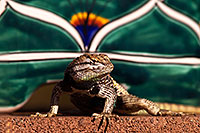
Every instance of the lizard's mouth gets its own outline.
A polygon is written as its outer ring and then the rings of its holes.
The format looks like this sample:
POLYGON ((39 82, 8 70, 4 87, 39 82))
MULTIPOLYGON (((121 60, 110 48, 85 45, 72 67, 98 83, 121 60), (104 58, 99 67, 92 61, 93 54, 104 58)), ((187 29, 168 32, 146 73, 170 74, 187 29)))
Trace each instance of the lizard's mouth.
POLYGON ((79 67, 78 71, 77 68, 74 68, 75 71, 71 73, 71 75, 75 81, 80 82, 84 81, 97 80, 103 76, 104 76, 112 71, 112 69, 107 66, 104 65, 99 63, 100 64, 85 64, 82 66, 78 65, 79 67))
POLYGON ((106 66, 102 64, 98 63, 98 64, 82 63, 78 65, 76 65, 72 68, 71 69, 76 73, 77 72, 81 72, 94 71, 98 71, 98 72, 106 69, 106 66))
POLYGON ((98 70, 96 69, 101 70, 105 68, 105 66, 104 65, 99 63, 100 64, 95 65, 97 64, 93 65, 90 65, 88 68, 91 70, 98 70))

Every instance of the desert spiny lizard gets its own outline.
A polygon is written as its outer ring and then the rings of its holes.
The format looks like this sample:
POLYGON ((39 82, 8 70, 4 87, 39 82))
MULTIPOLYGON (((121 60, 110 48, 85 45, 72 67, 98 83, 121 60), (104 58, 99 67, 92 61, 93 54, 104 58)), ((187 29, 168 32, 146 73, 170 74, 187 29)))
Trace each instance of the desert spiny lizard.
POLYGON ((133 114, 141 110, 145 110, 147 112, 151 115, 178 115, 183 113, 181 112, 174 112, 167 110, 163 110, 159 108, 157 104, 149 100, 137 97, 137 96, 129 94, 126 89, 115 81, 110 75, 114 67, 110 60, 108 56, 104 54, 92 54, 86 53, 75 59, 70 63, 65 71, 64 75, 64 79, 58 83, 56 85, 53 89, 50 103, 51 107, 50 111, 46 114, 37 113, 33 116, 49 117, 57 115, 60 95, 64 92, 69 93, 70 97, 73 104, 82 111, 88 114, 93 114, 94 117, 112 116, 112 113, 121 114, 133 114))

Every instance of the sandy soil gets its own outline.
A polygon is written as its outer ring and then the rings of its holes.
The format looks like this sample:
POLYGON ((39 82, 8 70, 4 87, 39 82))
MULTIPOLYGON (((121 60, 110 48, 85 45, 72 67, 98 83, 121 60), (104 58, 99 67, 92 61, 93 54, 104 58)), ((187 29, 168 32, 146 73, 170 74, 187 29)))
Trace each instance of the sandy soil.
POLYGON ((106 122, 103 123, 101 127, 98 131, 98 127, 100 123, 100 119, 98 119, 93 122, 93 118, 88 116, 67 116, 67 115, 50 118, 41 118, 35 117, 37 118, 29 117, 30 113, 25 113, 21 114, 19 113, 17 114, 0 114, 0 133, 7 132, 5 133, 16 132, 18 133, 23 132, 55 132, 59 133, 66 132, 103 132, 106 129, 107 133, 108 132, 200 132, 200 115, 180 116, 173 116, 175 117, 167 116, 120 116, 119 119, 111 118, 111 119, 107 127, 107 130, 106 127, 106 122))

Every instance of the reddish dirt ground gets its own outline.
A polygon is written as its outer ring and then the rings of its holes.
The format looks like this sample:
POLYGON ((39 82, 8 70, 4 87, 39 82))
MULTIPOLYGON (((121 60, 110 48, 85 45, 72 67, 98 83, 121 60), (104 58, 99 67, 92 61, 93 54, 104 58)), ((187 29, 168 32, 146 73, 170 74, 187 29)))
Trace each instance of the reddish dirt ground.
MULTIPOLYGON (((0 114, 0 133, 7 132, 5 133, 16 132, 18 133, 23 132, 55 132, 60 133, 65 132, 103 132, 106 126, 106 122, 102 124, 100 130, 98 131, 98 127, 101 119, 99 119, 93 122, 92 121, 93 118, 88 116, 60 116, 49 118, 45 118, 31 117, 27 114, 19 115, 21 114, 0 114)), ((111 118, 111 119, 107 128, 107 132, 164 132, 200 132, 200 115, 190 115, 188 116, 172 116, 174 117, 168 116, 120 116, 119 119, 111 118)))

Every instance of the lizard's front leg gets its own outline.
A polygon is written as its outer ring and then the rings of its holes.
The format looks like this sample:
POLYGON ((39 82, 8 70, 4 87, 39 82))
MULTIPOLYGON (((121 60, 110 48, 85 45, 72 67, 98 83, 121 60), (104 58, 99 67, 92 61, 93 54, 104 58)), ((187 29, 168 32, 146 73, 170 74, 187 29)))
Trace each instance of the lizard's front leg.
POLYGON ((56 116, 58 111, 58 107, 59 107, 58 105, 60 96, 63 91, 62 89, 64 85, 63 81, 60 81, 60 82, 56 84, 56 85, 53 89, 51 97, 50 106, 51 106, 50 111, 46 114, 42 114, 38 112, 35 114, 30 116, 34 117, 38 117, 36 116, 43 117, 49 117, 56 116))
POLYGON ((117 94, 115 88, 101 84, 97 86, 95 86, 95 87, 91 89, 90 94, 94 94, 99 97, 107 99, 105 101, 105 103, 104 108, 101 114, 93 113, 93 115, 92 116, 96 118, 103 117, 109 117, 114 116, 116 115, 112 115, 112 113, 114 106, 115 103, 117 98, 117 94))
POLYGON ((107 122, 107 124, 106 124, 104 132, 106 131, 109 123, 110 117, 118 117, 117 115, 113 115, 112 113, 117 97, 116 89, 110 86, 107 86, 103 84, 100 85, 96 86, 95 87, 91 89, 90 93, 92 94, 96 94, 99 97, 107 99, 105 101, 105 103, 104 108, 101 114, 95 113, 92 114, 93 118, 94 117, 93 121, 98 118, 101 118, 100 125, 99 123, 98 130, 99 130, 102 125, 105 119, 107 122))

